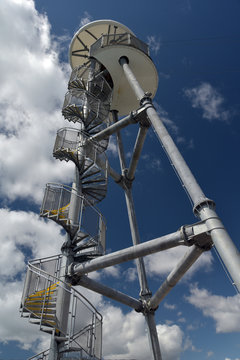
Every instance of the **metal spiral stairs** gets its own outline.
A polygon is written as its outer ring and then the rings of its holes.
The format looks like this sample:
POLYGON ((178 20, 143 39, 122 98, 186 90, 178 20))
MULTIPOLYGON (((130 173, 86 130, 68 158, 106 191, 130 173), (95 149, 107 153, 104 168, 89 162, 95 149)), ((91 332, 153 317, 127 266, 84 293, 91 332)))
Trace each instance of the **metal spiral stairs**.
MULTIPOLYGON (((33 324, 38 325, 41 331, 51 334, 54 332, 59 345, 59 358, 64 360, 64 353, 68 359, 88 359, 90 354, 94 359, 101 359, 101 337, 102 317, 92 305, 80 293, 64 282, 59 279, 62 257, 61 255, 51 257, 32 261, 28 265, 21 305, 21 316, 28 318, 29 322, 33 324), (66 314, 64 321, 62 321, 60 312, 58 306, 58 294, 64 291, 66 300, 62 309, 66 314)), ((49 350, 47 350, 31 358, 32 359, 48 359, 49 350)))
MULTIPOLYGON (((109 74, 104 67, 95 60, 92 60, 73 70, 68 86, 68 91, 65 97, 62 113, 66 120, 77 123, 80 128, 63 128, 58 131, 53 151, 53 156, 61 161, 71 161, 75 164, 76 176, 72 186, 53 183, 47 183, 40 212, 40 216, 54 221, 63 227, 68 235, 62 249, 67 247, 68 255, 59 255, 54 257, 36 260, 29 262, 20 310, 22 317, 28 318, 29 322, 39 326, 41 331, 51 334, 58 346, 58 359, 101 359, 101 344, 102 320, 101 316, 87 300, 67 283, 66 270, 70 263, 84 261, 104 254, 106 226, 102 215, 94 205, 103 200, 107 191, 108 163, 105 153, 109 142, 107 137, 98 142, 93 142, 90 137, 109 126, 109 111, 112 92, 112 82, 109 74)), ((32 359, 45 360, 52 359, 51 348, 31 358, 32 359)))

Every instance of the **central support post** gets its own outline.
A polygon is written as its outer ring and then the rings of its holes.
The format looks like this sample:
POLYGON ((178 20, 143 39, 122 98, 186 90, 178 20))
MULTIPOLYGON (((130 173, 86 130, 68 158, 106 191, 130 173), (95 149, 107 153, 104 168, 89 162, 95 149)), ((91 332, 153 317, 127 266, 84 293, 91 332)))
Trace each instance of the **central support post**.
MULTIPOLYGON (((133 245, 137 245, 140 244, 140 239, 136 216, 134 204, 131 187, 132 181, 127 178, 128 171, 126 165, 124 150, 120 132, 116 131, 117 137, 118 151, 120 163, 122 174, 125 180, 125 184, 124 188, 127 208, 130 226, 133 245)), ((156 326, 154 312, 150 311, 145 313, 145 318, 148 326, 148 330, 150 345, 154 360, 160 360, 162 359, 156 326)), ((140 285, 140 297, 143 302, 148 300, 151 296, 151 292, 148 286, 145 267, 143 258, 138 258, 134 261, 136 261, 138 277, 140 285)), ((115 123, 117 123, 118 119, 117 111, 112 111, 113 118, 115 123)), ((143 141, 140 142, 143 144, 143 141)))

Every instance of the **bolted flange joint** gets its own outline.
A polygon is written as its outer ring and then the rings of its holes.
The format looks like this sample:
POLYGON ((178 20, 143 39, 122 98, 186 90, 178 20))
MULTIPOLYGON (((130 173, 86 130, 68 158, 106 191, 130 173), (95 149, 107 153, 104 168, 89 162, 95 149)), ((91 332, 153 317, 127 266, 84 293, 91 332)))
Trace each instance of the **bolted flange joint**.
POLYGON ((149 92, 144 93, 144 96, 141 98, 140 103, 141 107, 142 105, 146 105, 146 103, 150 103, 152 106, 152 101, 151 96, 153 95, 149 92))
POLYGON ((190 246, 195 245, 202 249, 202 250, 207 251, 211 249, 213 245, 213 244, 209 230, 209 228, 205 220, 192 225, 182 226, 180 229, 181 237, 183 241, 186 246, 190 246))

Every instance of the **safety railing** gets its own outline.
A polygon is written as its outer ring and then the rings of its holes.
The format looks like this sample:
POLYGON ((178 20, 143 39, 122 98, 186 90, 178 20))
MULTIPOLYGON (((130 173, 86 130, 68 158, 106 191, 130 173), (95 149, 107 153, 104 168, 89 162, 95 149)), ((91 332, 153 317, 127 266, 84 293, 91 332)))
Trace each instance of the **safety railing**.
MULTIPOLYGON (((36 323, 40 325, 41 330, 46 331, 47 326, 55 329, 56 336, 66 337, 61 347, 61 351, 66 352, 84 350, 85 353, 97 359, 101 359, 102 316, 84 296, 70 286, 51 274, 48 274, 40 268, 44 266, 48 268, 50 267, 46 264, 50 261, 62 261, 60 256, 57 260, 55 256, 53 259, 49 258, 44 261, 40 260, 34 260, 33 263, 29 262, 27 272, 20 309, 23 316, 28 316, 30 321, 33 319, 39 319, 36 323), (67 301, 58 301, 58 297, 60 293, 63 298, 69 297, 69 303, 66 309, 62 309, 63 304, 67 301), (54 307, 49 305, 52 300, 52 294, 54 288, 56 298, 54 302, 54 307), (58 316, 59 310, 61 314, 64 313, 64 323, 61 322, 61 317, 58 316), (59 305, 61 309, 57 309, 59 305), (49 320, 49 315, 52 318, 49 320), (37 312, 35 309, 37 305, 37 312)), ((43 354, 47 360, 47 351, 46 354, 43 354)))
POLYGON ((108 72, 100 63, 97 70, 93 61, 88 66, 84 65, 76 68, 72 71, 68 86, 69 90, 75 88, 85 90, 87 91, 104 103, 110 103, 112 96, 112 89, 113 85, 110 74, 108 72))
POLYGON ((133 35, 129 33, 117 34, 118 33, 114 34, 102 35, 96 42, 91 45, 90 50, 90 56, 94 56, 94 55, 98 49, 110 46, 117 45, 121 45, 133 47, 143 52, 147 55, 149 56, 149 48, 147 44, 137 38, 133 35))
POLYGON ((60 184, 50 183, 46 185, 43 201, 40 212, 40 216, 49 218, 62 225, 72 238, 74 246, 73 251, 79 256, 82 252, 100 255, 105 252, 105 239, 106 227, 104 218, 100 211, 87 200, 85 196, 77 194, 75 190, 70 187, 60 184))
POLYGON ((98 99, 87 91, 74 88, 70 90, 66 93, 63 106, 62 111, 63 116, 69 121, 84 123, 85 128, 88 132, 93 128, 101 123, 107 122, 109 113, 109 106, 98 99))

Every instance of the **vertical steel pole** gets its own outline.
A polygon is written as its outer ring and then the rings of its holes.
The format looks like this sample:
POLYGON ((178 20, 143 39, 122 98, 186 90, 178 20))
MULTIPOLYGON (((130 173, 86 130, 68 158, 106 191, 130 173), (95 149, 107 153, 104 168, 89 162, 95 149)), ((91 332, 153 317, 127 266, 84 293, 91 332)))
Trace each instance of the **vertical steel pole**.
POLYGON ((202 220, 210 222, 214 225, 211 229, 211 236, 214 244, 234 282, 240 292, 240 255, 238 250, 235 246, 227 232, 222 224, 215 211, 214 203, 206 197, 186 163, 164 125, 153 106, 149 97, 144 92, 133 73, 128 64, 128 59, 122 56, 119 61, 122 67, 126 77, 129 83, 136 95, 142 105, 147 105, 146 112, 149 119, 162 145, 165 149, 183 184, 194 204, 194 213, 202 220), (211 218, 215 218, 214 222, 211 218))
MULTIPOLYGON (((131 188, 125 187, 124 192, 125 190, 125 195, 126 201, 129 220, 133 245, 136 245, 140 243, 140 239, 137 222, 134 204, 131 188)), ((148 287, 145 268, 143 258, 136 259, 138 275, 141 289, 141 296, 148 295, 151 293, 148 287)), ((126 175, 126 171, 127 171, 125 158, 122 140, 120 132, 118 130, 117 135, 117 139, 119 156, 122 175, 126 175)), ((114 120, 116 123, 118 120, 117 111, 112 111, 114 120)))
POLYGON ((49 352, 48 356, 48 360, 58 360, 58 345, 55 339, 55 336, 54 331, 51 336, 51 340, 49 352))
MULTIPOLYGON (((162 360, 159 341, 154 316, 154 312, 148 312, 144 314, 148 327, 148 331, 150 343, 150 346, 154 360, 162 360)), ((132 194, 131 188, 125 187, 124 189, 130 226, 133 244, 135 245, 140 244, 140 238, 138 229, 136 216, 134 204, 132 194)), ((137 269, 141 292, 140 291, 140 296, 143 300, 149 299, 151 293, 148 287, 147 279, 146 274, 143 258, 137 258, 136 261, 137 269)), ((124 152, 123 145, 120 132, 118 130, 117 134, 118 150, 122 174, 124 177, 127 173, 125 157, 124 152)), ((113 118, 116 123, 118 120, 117 111, 113 111, 113 118)))

